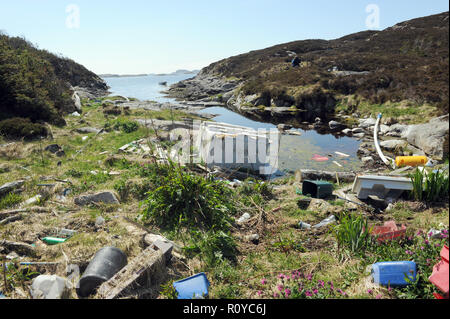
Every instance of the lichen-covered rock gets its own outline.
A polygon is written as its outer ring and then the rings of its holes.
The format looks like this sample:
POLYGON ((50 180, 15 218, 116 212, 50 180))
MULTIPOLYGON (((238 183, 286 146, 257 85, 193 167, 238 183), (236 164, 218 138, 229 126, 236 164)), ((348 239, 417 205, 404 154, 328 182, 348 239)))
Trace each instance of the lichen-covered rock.
POLYGON ((107 191, 99 193, 88 195, 84 195, 77 197, 74 199, 74 203, 79 206, 84 206, 88 205, 92 203, 116 204, 120 203, 115 194, 111 192, 107 191))

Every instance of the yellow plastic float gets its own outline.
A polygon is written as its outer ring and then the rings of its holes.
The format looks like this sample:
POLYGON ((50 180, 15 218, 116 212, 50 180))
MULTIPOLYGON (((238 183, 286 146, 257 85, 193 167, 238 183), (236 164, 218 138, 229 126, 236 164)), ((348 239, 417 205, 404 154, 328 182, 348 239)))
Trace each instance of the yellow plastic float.
POLYGON ((397 167, 409 166, 413 167, 420 166, 424 166, 428 162, 428 158, 425 156, 401 156, 396 158, 395 162, 397 167))

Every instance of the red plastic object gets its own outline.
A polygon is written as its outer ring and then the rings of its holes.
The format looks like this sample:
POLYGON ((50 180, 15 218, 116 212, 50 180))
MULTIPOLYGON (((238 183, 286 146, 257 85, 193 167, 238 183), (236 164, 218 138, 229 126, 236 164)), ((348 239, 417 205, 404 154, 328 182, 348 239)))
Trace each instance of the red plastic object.
POLYGON ((313 160, 319 162, 324 162, 329 160, 329 158, 327 157, 321 156, 317 154, 315 154, 312 159, 313 160))
POLYGON ((395 221, 388 221, 382 226, 375 226, 372 231, 371 233, 373 236, 377 236, 377 240, 381 242, 388 240, 392 240, 397 238, 404 237, 406 234, 406 226, 402 225, 400 229, 396 225, 395 221))
POLYGON ((436 293, 433 294, 436 299, 449 299, 449 247, 445 245, 441 251, 441 262, 434 266, 432 275, 429 278, 430 282, 438 288, 443 294, 443 296, 436 293))

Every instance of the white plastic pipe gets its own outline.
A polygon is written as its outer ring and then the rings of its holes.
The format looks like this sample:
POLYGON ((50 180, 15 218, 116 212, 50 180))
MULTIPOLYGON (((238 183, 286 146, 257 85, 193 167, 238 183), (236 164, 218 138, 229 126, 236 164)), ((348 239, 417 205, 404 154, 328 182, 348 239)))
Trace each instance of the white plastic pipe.
POLYGON ((374 131, 374 142, 377 152, 384 163, 388 166, 389 166, 395 162, 391 159, 391 162, 389 161, 387 157, 385 157, 381 150, 381 149, 378 142, 378 132, 379 126, 382 116, 381 112, 378 116, 374 131))

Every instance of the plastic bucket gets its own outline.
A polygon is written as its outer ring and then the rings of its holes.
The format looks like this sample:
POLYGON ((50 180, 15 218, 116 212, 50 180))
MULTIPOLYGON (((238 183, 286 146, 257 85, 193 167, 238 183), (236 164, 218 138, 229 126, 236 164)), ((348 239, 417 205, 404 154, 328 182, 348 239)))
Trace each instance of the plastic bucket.
POLYGON ((104 282, 105 282, 111 278, 127 264, 127 256, 120 249, 113 247, 104 247, 97 252, 89 264, 80 280, 79 281, 76 290, 79 297, 87 297, 94 293, 97 288, 104 282))

